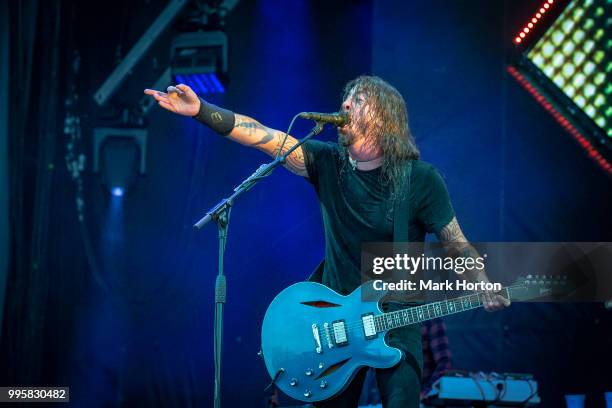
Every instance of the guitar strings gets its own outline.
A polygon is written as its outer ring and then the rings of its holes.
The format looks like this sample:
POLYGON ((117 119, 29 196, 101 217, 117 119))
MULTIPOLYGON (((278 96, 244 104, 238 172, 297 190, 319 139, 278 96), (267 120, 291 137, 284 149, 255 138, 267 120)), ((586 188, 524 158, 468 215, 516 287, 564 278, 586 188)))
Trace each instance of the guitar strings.
MULTIPOLYGON (((470 307, 471 310, 481 306, 482 302, 479 296, 485 293, 481 291, 472 294, 459 297, 454 299, 430 303, 426 305, 410 307, 411 308, 400 309, 396 311, 384 313, 373 317, 375 318, 406 310, 411 311, 420 307, 434 305, 438 303, 440 304, 444 302, 448 305, 448 303, 452 303, 461 302, 461 299, 477 296, 480 303, 478 306, 470 307)), ((363 327, 363 320, 353 321, 345 324, 345 328, 347 331, 363 327)), ((429 317, 424 319, 415 321, 406 325, 401 325, 397 327, 409 326, 410 325, 433 319, 441 316, 431 316, 428 310, 429 317)), ((505 287, 504 289, 508 294, 508 290, 523 287, 524 285, 518 284, 505 287)), ((394 328, 379 331, 377 327, 376 332, 380 333, 391 330, 394 328)), ((444 314, 444 316, 460 312, 461 311, 455 311, 450 313, 444 314)), ((324 333, 328 341, 330 338, 325 331, 324 333)), ((333 327, 329 329, 332 331, 333 327)))

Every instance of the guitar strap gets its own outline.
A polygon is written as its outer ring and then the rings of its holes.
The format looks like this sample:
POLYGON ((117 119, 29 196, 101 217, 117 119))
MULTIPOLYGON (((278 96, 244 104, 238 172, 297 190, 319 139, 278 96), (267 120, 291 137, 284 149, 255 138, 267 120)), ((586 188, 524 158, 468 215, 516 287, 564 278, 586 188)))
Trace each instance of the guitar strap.
MULTIPOLYGON (((394 226, 393 227, 393 242, 408 242, 409 222, 409 200, 411 185, 411 177, 413 160, 408 160, 403 163, 404 169, 404 175, 398 187, 399 194, 397 194, 394 202, 393 217, 394 226)), ((325 263, 325 259, 323 259, 316 268, 307 280, 313 282, 321 283, 325 263)))
POLYGON ((404 175, 398 187, 398 194, 394 202, 394 213, 393 217, 394 221, 393 236, 393 242, 408 242, 409 238, 408 234, 409 230, 409 200, 411 184, 411 177, 413 160, 404 161, 404 175))

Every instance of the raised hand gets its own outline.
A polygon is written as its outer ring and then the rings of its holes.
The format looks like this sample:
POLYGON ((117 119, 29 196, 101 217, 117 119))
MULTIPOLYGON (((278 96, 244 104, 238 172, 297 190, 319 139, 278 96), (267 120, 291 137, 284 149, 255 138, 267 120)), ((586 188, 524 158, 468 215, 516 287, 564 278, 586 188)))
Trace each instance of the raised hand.
POLYGON ((198 114, 201 102, 193 90, 189 86, 182 84, 174 86, 169 86, 166 93, 159 91, 145 88, 144 93, 153 97, 161 107, 171 112, 186 116, 194 116, 198 114))

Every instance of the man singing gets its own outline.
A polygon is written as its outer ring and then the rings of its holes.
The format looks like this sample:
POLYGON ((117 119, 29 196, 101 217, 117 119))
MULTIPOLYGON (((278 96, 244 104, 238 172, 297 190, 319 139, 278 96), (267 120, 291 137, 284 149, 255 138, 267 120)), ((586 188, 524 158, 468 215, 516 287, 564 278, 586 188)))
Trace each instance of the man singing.
MULTIPOLYGON (((313 184, 321 204, 325 237, 325 261, 315 279, 341 294, 349 294, 361 284, 361 244, 367 242, 393 242, 394 202, 400 198, 403 176, 410 174, 408 204, 408 242, 423 242, 426 233, 434 233, 451 253, 460 252, 462 256, 479 256, 464 236, 455 216, 444 181, 432 165, 419 160, 419 153, 408 126, 408 116, 404 100, 396 89, 379 77, 361 76, 346 84, 341 110, 349 116, 349 122, 338 129, 338 143, 327 143, 311 140, 296 149, 287 159, 285 167, 294 174, 307 178, 313 184), (405 164, 411 162, 410 173, 404 172, 405 164)), ((268 127, 249 117, 210 104, 197 96, 188 86, 181 84, 168 88, 166 93, 148 89, 143 92, 156 99, 161 107, 175 113, 193 117, 218 133, 243 145, 254 147, 274 157, 281 148, 284 153, 298 142, 289 135, 284 143, 285 133, 268 127)), ((376 375, 383 406, 391 408, 419 407, 420 380, 422 367, 421 335, 417 324, 389 331, 386 343, 403 351, 401 363, 389 369, 377 369, 376 375)), ((316 406, 325 407, 357 407, 365 373, 363 369, 341 394, 316 406)), ((492 292, 484 292, 485 309, 491 311, 508 306, 510 301, 492 292)), ((472 281, 489 281, 483 272, 466 276, 472 281)))

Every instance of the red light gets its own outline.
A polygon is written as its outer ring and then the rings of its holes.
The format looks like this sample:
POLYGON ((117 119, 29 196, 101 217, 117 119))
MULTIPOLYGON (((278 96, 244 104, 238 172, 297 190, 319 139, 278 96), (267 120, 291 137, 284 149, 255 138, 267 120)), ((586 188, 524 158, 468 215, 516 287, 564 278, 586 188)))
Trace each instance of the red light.
POLYGON ((536 16, 537 19, 539 19, 543 16, 539 13, 537 13, 536 16))
POLYGON ((591 143, 582 136, 576 128, 569 123, 567 119, 560 114, 527 80, 516 68, 509 66, 507 70, 520 84, 528 90, 545 109, 551 113, 558 122, 562 125, 564 129, 568 131, 577 142, 598 165, 608 173, 612 175, 612 165, 608 162, 603 157, 591 144, 591 143))
POLYGON ((539 12, 543 14, 547 11, 546 10, 545 8, 540 8, 539 12))
POLYGON ((525 38, 525 34, 522 32, 518 35, 522 38, 525 38))
POLYGON ((531 28, 529 29, 533 28, 533 24, 531 23, 530 22, 527 26, 529 27, 527 28, 531 28))
POLYGON ((529 33, 530 29, 529 31, 529 28, 525 27, 527 28, 523 28, 525 29, 523 30, 525 33, 529 33))
POLYGON ((544 6, 545 9, 547 9, 551 6, 547 3, 545 3, 544 6))
POLYGON ((553 3, 554 0, 548 0, 549 5, 550 4, 554 4, 553 3))
POLYGON ((531 22, 535 24, 535 22, 536 24, 538 20, 536 18, 532 18, 531 22))
POLYGON ((517 44, 521 42, 522 41, 520 37, 516 37, 515 40, 515 41, 517 44))

